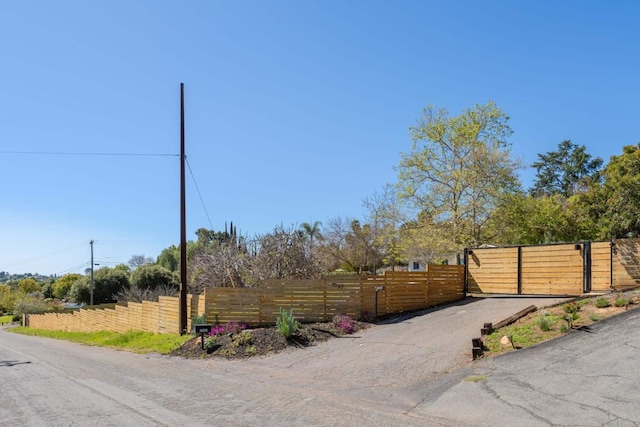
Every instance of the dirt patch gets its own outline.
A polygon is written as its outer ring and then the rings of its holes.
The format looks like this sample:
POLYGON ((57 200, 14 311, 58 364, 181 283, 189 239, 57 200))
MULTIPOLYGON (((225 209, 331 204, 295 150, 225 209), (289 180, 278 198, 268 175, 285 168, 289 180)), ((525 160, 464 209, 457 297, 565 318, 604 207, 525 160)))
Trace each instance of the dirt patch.
MULTIPOLYGON (((300 329, 288 340, 274 327, 249 329, 240 329, 233 332, 225 332, 217 335, 212 339, 205 334, 205 346, 209 340, 215 341, 203 351, 200 335, 184 343, 179 349, 172 351, 169 355, 191 358, 200 358, 219 357, 229 359, 241 359, 258 356, 262 356, 287 350, 308 347, 332 339, 348 336, 345 332, 339 329, 331 322, 300 325, 300 329)), ((354 321, 351 333, 370 327, 368 323, 354 321)))

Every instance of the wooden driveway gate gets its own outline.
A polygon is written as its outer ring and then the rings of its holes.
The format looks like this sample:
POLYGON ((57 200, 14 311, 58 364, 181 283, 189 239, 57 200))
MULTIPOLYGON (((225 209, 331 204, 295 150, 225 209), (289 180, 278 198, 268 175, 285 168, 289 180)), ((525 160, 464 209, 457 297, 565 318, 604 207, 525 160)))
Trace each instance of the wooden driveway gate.
POLYGON ((559 244, 476 248, 466 249, 464 254, 465 266, 465 283, 466 291, 472 293, 492 293, 522 295, 579 295, 592 292, 606 292, 640 286, 640 239, 621 239, 608 242, 593 242, 589 241, 559 244))

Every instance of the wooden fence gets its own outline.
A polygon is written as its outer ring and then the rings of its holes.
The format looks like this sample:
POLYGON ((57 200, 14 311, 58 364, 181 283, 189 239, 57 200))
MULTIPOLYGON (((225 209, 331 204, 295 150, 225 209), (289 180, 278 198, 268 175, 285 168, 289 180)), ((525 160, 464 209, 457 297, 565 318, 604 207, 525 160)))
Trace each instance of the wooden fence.
MULTIPOLYGON (((379 316, 422 309, 459 300, 464 298, 464 266, 429 265, 427 272, 389 272, 381 276, 328 276, 319 280, 273 280, 262 283, 257 288, 208 288, 202 295, 188 297, 188 317, 205 314, 207 322, 221 324, 234 321, 254 326, 274 324, 281 308, 287 310, 293 309, 294 315, 301 322, 329 321, 337 314, 345 314, 358 318, 368 313, 379 316)), ((159 302, 130 303, 126 306, 116 306, 112 308, 83 309, 70 313, 51 313, 27 316, 26 322, 29 327, 45 329, 89 332, 101 330, 124 332, 131 329, 161 333, 179 333, 179 299, 175 297, 161 297, 159 302)))
MULTIPOLYGON (((141 303, 130 302, 125 306, 116 304, 85 308, 68 313, 56 313, 34 314, 25 315, 23 323, 32 328, 63 331, 90 332, 103 331, 126 332, 130 330, 135 330, 159 333, 179 334, 179 299, 175 297, 160 297, 158 302, 145 301, 141 303)), ((191 296, 188 300, 188 310, 191 310, 191 296)), ((191 328, 190 319, 187 327, 191 328)))
POLYGON ((293 310, 296 318, 306 322, 323 321, 331 320, 336 314, 346 314, 355 318, 359 318, 367 313, 378 316, 415 310, 426 308, 464 298, 464 270, 462 266, 451 266, 429 265, 427 272, 389 272, 380 276, 353 275, 349 276, 329 276, 316 280, 272 280, 262 283, 256 288, 208 288, 198 299, 197 306, 191 311, 200 315, 204 314, 209 323, 226 323, 232 321, 239 321, 252 325, 262 325, 273 324, 280 313, 280 309, 293 310))
POLYGON ((469 292, 519 294, 579 295, 584 293, 626 289, 640 286, 640 239, 619 239, 611 242, 580 242, 568 244, 562 244, 492 248, 474 248, 467 251, 466 259, 467 273, 467 288, 469 292))

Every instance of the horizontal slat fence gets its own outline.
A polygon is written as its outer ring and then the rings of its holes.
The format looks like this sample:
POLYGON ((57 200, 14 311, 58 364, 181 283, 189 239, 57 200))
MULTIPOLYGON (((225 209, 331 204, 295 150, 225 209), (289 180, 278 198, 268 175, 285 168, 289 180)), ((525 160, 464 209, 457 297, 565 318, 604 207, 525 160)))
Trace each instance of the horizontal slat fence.
MULTIPOLYGON (((192 316, 205 314, 209 323, 223 324, 234 321, 254 326, 274 324, 281 310, 293 310, 295 318, 304 322, 328 321, 338 314, 344 314, 358 318, 368 313, 382 315, 418 310, 459 300, 464 298, 464 266, 447 266, 431 265, 426 272, 389 272, 380 276, 351 275, 347 276, 329 276, 316 280, 269 280, 254 288, 207 288, 202 295, 188 297, 189 330, 192 316)), ((68 313, 33 314, 28 316, 28 326, 42 329, 89 332, 104 330, 119 332, 138 330, 160 333, 179 333, 179 299, 175 297, 160 297, 158 302, 129 303, 125 306, 118 305, 105 308, 87 308, 68 313)))
POLYGON ((615 264, 611 262, 611 242, 592 242, 591 247, 592 269, 591 267, 592 281, 591 291, 596 292, 606 292, 611 290, 611 276, 612 266, 615 264))
POLYGON ((429 266, 427 272, 388 272, 380 276, 353 275, 343 276, 327 276, 321 279, 309 280, 299 280, 287 279, 265 281, 256 288, 207 288, 204 293, 204 304, 197 314, 205 314, 208 322, 213 323, 242 322, 253 326, 274 324, 282 309, 293 310, 295 318, 305 322, 328 321, 338 314, 344 314, 357 318, 369 313, 377 316, 422 309, 464 298, 464 270, 462 266, 429 266), (376 288, 382 288, 377 293, 377 308, 376 304, 376 288))
POLYGON ((640 238, 630 238, 626 239, 618 239, 614 240, 613 250, 614 254, 613 259, 613 281, 615 289, 619 290, 631 288, 640 286, 640 238))
POLYGON ((468 256, 468 291, 478 293, 498 293, 513 294, 517 293, 518 269, 518 247, 510 247, 508 248, 491 248, 473 249, 468 256))
MULTIPOLYGON (((145 301, 141 303, 130 302, 125 306, 112 304, 85 308, 71 312, 59 313, 29 314, 26 321, 28 327, 41 329, 76 332, 86 332, 109 331, 125 333, 130 330, 134 330, 158 333, 179 333, 179 299, 175 297, 160 297, 158 302, 145 301)), ((187 299, 188 311, 192 309, 191 296, 187 299)), ((188 319, 188 329, 192 328, 188 319)))
POLYGON ((562 244, 564 245, 532 246, 522 247, 522 268, 521 273, 522 287, 522 294, 546 295, 550 294, 569 295, 579 295, 583 293, 583 264, 582 251, 575 248, 575 244, 562 244))
POLYGON ((579 295, 583 293, 585 288, 593 292, 606 292, 612 290, 622 290, 640 286, 640 238, 630 238, 628 239, 617 239, 612 242, 579 242, 575 243, 497 248, 473 248, 468 255, 467 283, 469 292, 518 294, 579 295), (585 250, 585 245, 590 245, 590 251, 585 250), (585 252, 590 254, 585 262, 585 252), (520 280, 520 292, 517 291, 520 280))

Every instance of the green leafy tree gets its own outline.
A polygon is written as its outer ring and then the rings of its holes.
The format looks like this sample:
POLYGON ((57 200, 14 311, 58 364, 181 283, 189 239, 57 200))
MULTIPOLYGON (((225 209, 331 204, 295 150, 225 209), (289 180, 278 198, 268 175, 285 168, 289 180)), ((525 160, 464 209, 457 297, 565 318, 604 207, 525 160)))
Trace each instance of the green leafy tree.
POLYGON ((50 279, 43 283, 42 286, 41 291, 44 298, 53 298, 53 284, 55 283, 55 279, 54 278, 50 278, 50 279))
MULTIPOLYGON (((157 258, 157 264, 171 271, 179 271, 180 267, 180 247, 176 245, 172 245, 169 247, 164 249, 157 258)), ((187 258, 188 262, 194 259, 195 256, 203 251, 206 246, 201 243, 192 241, 187 241, 187 258)), ((214 233, 214 239, 218 242, 219 233, 214 233)))
POLYGON ((173 245, 161 251, 157 259, 157 264, 171 271, 177 271, 179 266, 180 260, 180 251, 179 246, 173 245))
POLYGON ((585 213, 583 204, 578 196, 567 198, 559 194, 551 196, 542 196, 536 197, 519 193, 507 195, 492 216, 491 226, 495 231, 495 244, 534 244, 568 242, 593 239, 596 235, 594 224, 590 217, 585 213))
POLYGON ((167 287, 178 288, 179 281, 175 273, 159 265, 145 265, 136 269, 131 275, 131 285, 144 289, 149 289, 151 290, 160 287, 167 287))
POLYGON ((128 274, 131 272, 131 268, 127 265, 123 263, 119 264, 117 264, 114 268, 114 270, 119 270, 124 272, 128 274))
POLYGON ((73 273, 75 274, 68 274, 61 277, 54 283, 53 288, 53 296, 59 299, 63 299, 67 298, 72 286, 74 282, 82 278, 83 276, 79 274, 73 273))
POLYGON ((14 309, 15 303, 17 299, 17 294, 11 288, 11 287, 5 284, 0 284, 0 314, 8 313, 12 313, 14 309))
POLYGON ((604 162, 600 157, 593 158, 587 153, 584 145, 578 146, 568 139, 558 144, 558 150, 538 155, 538 161, 531 164, 537 170, 535 183, 529 192, 536 196, 546 196, 561 195, 567 198, 575 194, 586 191, 591 185, 600 181, 600 171, 604 162))
POLYGON ((400 249, 407 259, 417 260, 425 265, 443 262, 453 256, 456 256, 459 249, 458 245, 450 238, 451 232, 449 228, 452 224, 444 222, 436 222, 424 211, 417 219, 403 224, 400 234, 400 249))
MULTIPOLYGON (((94 304, 108 303, 117 301, 115 296, 124 289, 130 287, 129 275, 120 270, 104 267, 94 272, 94 296, 93 300, 94 304)), ((76 302, 90 303, 90 298, 88 278, 84 277, 81 281, 77 281, 72 287, 72 294, 76 302)))
POLYGON ((586 203, 593 208, 591 214, 597 217, 600 238, 623 237, 640 237, 640 144, 625 146, 621 155, 611 157, 603 172, 603 184, 594 188, 593 192, 585 197, 586 203))
POLYGON ((88 276, 84 276, 73 283, 69 291, 68 296, 69 299, 77 303, 81 303, 90 304, 90 280, 88 276))
POLYGON ((30 277, 22 279, 18 283, 18 288, 20 293, 25 294, 29 294, 35 292, 41 292, 41 285, 34 279, 30 277))
POLYGON ((515 174, 519 164, 510 157, 510 145, 507 141, 512 132, 506 114, 492 102, 464 110, 459 116, 450 116, 446 110, 427 107, 417 125, 410 128, 413 142, 411 151, 402 154, 398 170, 398 183, 400 200, 427 216, 435 224, 441 224, 447 229, 448 237, 454 244, 456 250, 460 250, 466 246, 476 246, 488 239, 484 227, 502 195, 519 189, 519 182, 515 174))

